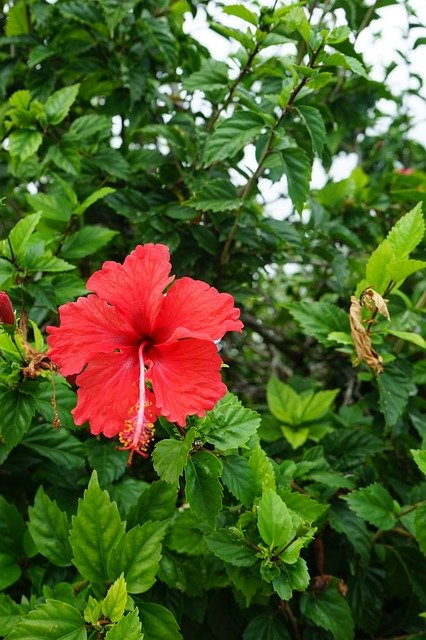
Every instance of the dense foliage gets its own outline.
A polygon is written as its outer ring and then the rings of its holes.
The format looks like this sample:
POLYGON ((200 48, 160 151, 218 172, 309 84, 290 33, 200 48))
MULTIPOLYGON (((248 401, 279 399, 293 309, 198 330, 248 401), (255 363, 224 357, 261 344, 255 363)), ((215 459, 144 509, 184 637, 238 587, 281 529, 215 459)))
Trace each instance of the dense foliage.
MULTIPOLYGON (((383 82, 373 81, 357 47, 359 34, 396 0, 323 0, 228 4, 190 0, 13 0, 3 3, 0 45, 1 220, 0 287, 11 298, 19 323, 12 323, 6 296, 0 297, 0 494, 0 637, 28 639, 233 640, 339 640, 426 637, 426 405, 424 244, 425 149, 409 137, 412 117, 405 106, 406 91, 394 96, 387 83, 396 63, 387 66, 383 82), (148 459, 135 456, 131 465, 115 439, 91 435, 89 427, 76 427, 71 412, 76 403, 75 378, 63 378, 46 355, 46 326, 58 324, 57 307, 87 294, 85 280, 107 260, 121 261, 138 245, 154 242, 170 247, 175 274, 203 280, 234 297, 246 330, 229 334, 218 344, 229 393, 204 417, 189 416, 185 430, 160 417, 148 459), (226 61, 217 59, 187 31, 188 19, 205 12, 211 32, 233 46, 226 61), (346 179, 310 189, 312 166, 321 163, 326 171, 349 153, 357 154, 357 167, 346 179), (395 113, 381 126, 384 108, 395 113)), ((424 47, 424 31, 406 2, 407 25, 424 47)))

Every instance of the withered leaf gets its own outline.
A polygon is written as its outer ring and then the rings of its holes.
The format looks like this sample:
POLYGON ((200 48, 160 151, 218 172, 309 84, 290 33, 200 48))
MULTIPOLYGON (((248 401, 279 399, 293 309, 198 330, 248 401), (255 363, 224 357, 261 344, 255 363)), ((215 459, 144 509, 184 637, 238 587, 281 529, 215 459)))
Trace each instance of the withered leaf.
POLYGON ((358 365, 360 361, 364 361, 377 374, 383 372, 383 368, 382 359, 378 353, 373 350, 370 335, 363 325, 362 318, 362 306, 360 300, 355 296, 351 296, 351 303, 349 313, 349 319, 352 337, 357 355, 354 365, 358 365))
POLYGON ((390 320, 390 317, 387 305, 388 300, 384 299, 380 294, 370 287, 364 290, 362 298, 363 302, 368 309, 372 311, 376 310, 388 320, 390 320))

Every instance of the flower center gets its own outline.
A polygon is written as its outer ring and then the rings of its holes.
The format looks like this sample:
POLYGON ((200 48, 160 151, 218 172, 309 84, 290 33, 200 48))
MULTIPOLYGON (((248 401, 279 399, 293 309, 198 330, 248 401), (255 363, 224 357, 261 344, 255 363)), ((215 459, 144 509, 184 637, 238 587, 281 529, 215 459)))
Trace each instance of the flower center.
POLYGON ((140 366, 139 389, 139 400, 129 411, 129 416, 124 423, 124 428, 119 434, 119 439, 123 446, 119 449, 130 451, 128 464, 131 464, 133 456, 135 452, 146 458, 148 455, 146 452, 149 444, 153 439, 155 431, 154 427, 155 415, 152 409, 152 402, 146 399, 145 367, 144 366, 143 351, 145 344, 144 342, 139 348, 139 362, 140 366))

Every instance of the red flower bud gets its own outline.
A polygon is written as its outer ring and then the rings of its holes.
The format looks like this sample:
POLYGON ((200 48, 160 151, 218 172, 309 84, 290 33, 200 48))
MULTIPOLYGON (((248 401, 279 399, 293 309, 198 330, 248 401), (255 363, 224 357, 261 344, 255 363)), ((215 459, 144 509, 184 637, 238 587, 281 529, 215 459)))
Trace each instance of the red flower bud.
POLYGON ((15 317, 13 308, 12 303, 9 297, 6 292, 0 290, 0 323, 11 325, 15 324, 15 317))

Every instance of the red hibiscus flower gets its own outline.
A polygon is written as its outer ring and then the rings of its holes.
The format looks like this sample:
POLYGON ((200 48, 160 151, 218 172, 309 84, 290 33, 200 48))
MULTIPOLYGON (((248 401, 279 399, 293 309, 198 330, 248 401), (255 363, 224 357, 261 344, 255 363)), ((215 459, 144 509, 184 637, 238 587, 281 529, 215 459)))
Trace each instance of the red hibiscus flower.
POLYGON ((87 288, 94 293, 59 307, 60 327, 47 327, 49 351, 48 355, 59 367, 64 376, 77 374, 78 402, 73 412, 75 422, 79 425, 89 421, 92 434, 103 434, 108 437, 119 436, 124 448, 144 455, 153 435, 153 423, 159 414, 183 427, 189 414, 203 416, 227 392, 220 375, 221 361, 214 341, 222 338, 227 331, 241 331, 243 326, 231 295, 219 292, 204 282, 185 277, 172 281, 169 249, 163 245, 148 244, 137 248, 121 263, 108 261, 88 279, 87 288))

